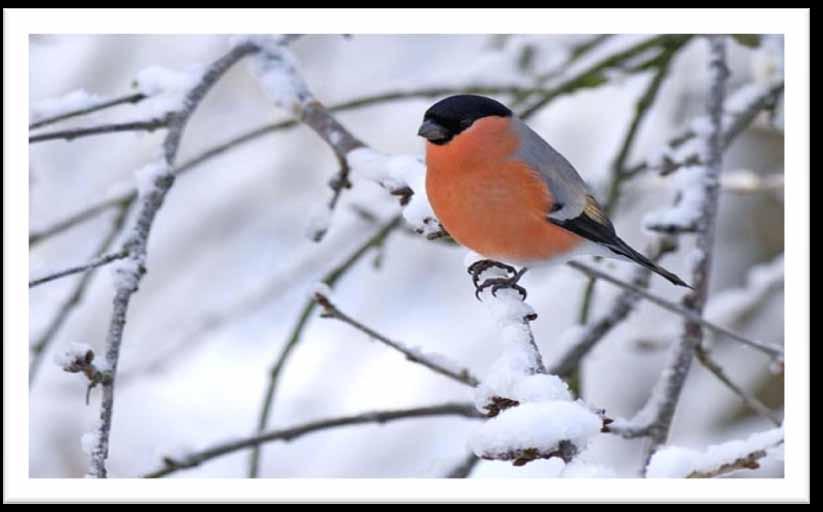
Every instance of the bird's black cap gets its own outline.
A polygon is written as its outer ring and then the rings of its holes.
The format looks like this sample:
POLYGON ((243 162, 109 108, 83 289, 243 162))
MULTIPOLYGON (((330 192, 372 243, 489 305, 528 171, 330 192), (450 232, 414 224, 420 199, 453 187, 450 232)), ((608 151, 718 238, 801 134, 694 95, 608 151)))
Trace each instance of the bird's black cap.
POLYGON ((431 106, 425 113, 423 122, 418 133, 434 144, 444 144, 469 127, 478 119, 491 116, 512 117, 512 111, 502 104, 490 98, 476 95, 456 95, 444 99, 431 106))

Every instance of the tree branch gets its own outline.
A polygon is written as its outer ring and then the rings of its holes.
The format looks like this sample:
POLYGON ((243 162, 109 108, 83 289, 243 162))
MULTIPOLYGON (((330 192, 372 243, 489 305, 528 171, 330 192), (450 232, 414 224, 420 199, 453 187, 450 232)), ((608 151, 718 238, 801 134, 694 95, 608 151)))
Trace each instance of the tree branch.
POLYGON ((748 393, 732 381, 723 368, 713 359, 709 353, 702 345, 698 345, 695 354, 700 363, 729 389, 739 397, 745 406, 767 419, 777 426, 781 425, 781 420, 764 404, 754 396, 748 393))
POLYGON ((695 261, 692 271, 694 288, 684 299, 685 310, 684 332, 646 405, 628 425, 621 422, 613 424, 611 429, 627 437, 642 435, 648 436, 651 442, 647 450, 645 467, 659 446, 666 442, 675 410, 695 352, 703 338, 703 327, 708 326, 702 319, 702 313, 707 297, 719 193, 719 178, 722 166, 722 117, 726 83, 729 73, 726 63, 725 36, 709 36, 711 81, 707 109, 711 122, 711 130, 706 140, 708 154, 705 179, 701 180, 702 194, 701 215, 699 221, 700 230, 697 239, 698 257, 695 261))
POLYGON ((145 131, 152 132, 159 129, 168 127, 170 120, 168 115, 167 117, 153 119, 101 125, 97 126, 78 128, 55 131, 29 136, 29 142, 30 144, 53 140, 63 139, 67 141, 71 141, 78 138, 104 134, 131 131, 145 131))
POLYGON ((128 264, 120 267, 121 275, 116 286, 113 308, 106 344, 106 368, 111 374, 111 380, 103 385, 103 395, 101 400, 100 419, 91 453, 89 475, 101 478, 107 477, 106 462, 109 450, 109 441, 114 401, 114 387, 119 354, 125 328, 126 317, 131 297, 135 293, 144 274, 148 240, 156 215, 174 181, 174 176, 171 172, 187 122, 206 94, 231 66, 243 58, 258 51, 258 47, 251 44, 244 44, 235 47, 209 67, 195 86, 187 93, 181 110, 170 115, 167 134, 163 143, 164 153, 163 170, 151 176, 153 186, 140 195, 140 207, 134 227, 125 247, 129 252, 128 264))
POLYGON ((53 272, 38 278, 34 279, 29 282, 29 288, 64 277, 78 273, 85 272, 121 259, 129 256, 128 250, 121 250, 117 252, 96 257, 86 264, 79 265, 58 271, 53 272))
POLYGON ((460 416, 470 418, 477 418, 481 417, 472 404, 468 403, 448 403, 440 405, 407 409, 378 411, 311 422, 286 429, 273 431, 248 438, 219 444, 205 450, 192 454, 180 459, 165 458, 163 467, 144 475, 145 479, 162 477, 180 470, 198 466, 204 462, 240 450, 258 446, 264 443, 280 440, 287 441, 318 431, 344 426, 374 423, 384 423, 401 419, 436 416, 460 416))
POLYGON ((356 320, 340 310, 326 295, 319 292, 315 294, 315 302, 323 308, 322 316, 339 320, 351 326, 378 341, 403 354, 410 361, 421 365, 437 373, 469 386, 478 386, 479 381, 468 369, 464 368, 457 369, 436 360, 430 356, 417 350, 411 349, 400 343, 392 340, 356 320))
MULTIPOLYGON (((44 332, 31 347, 29 374, 29 383, 31 387, 38 372, 43 356, 49 345, 71 312, 82 300, 94 274, 93 270, 84 274, 76 284, 68 299, 60 308, 44 332)), ((102 254, 110 249, 122 229, 126 219, 131 203, 121 205, 109 230, 97 249, 96 254, 102 254)))
POLYGON ((103 101, 95 105, 63 113, 63 114, 42 119, 29 125, 30 130, 35 129, 74 117, 85 115, 127 103, 136 104, 149 97, 142 93, 134 93, 112 99, 103 101))

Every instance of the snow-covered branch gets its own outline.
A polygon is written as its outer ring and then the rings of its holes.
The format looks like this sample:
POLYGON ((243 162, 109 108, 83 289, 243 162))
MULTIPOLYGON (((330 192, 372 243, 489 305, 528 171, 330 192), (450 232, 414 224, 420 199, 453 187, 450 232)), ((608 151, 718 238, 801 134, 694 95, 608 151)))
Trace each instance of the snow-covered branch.
MULTIPOLYGON (((82 300, 91 281, 94 271, 90 271, 83 274, 74 287, 68 298, 59 309, 44 331, 32 345, 30 351, 29 384, 33 383, 41 364, 43 356, 49 345, 68 317, 70 313, 82 300)), ((97 249, 96 254, 103 254, 110 250, 118 236, 125 222, 130 203, 120 207, 107 232, 97 249)))
POLYGON ((639 435, 649 436, 651 442, 648 451, 647 461, 667 439, 674 413, 696 349, 702 343, 704 322, 700 321, 707 298, 719 193, 719 178, 721 173, 723 145, 722 124, 725 88, 729 73, 726 63, 726 36, 709 36, 711 81, 708 96, 707 108, 710 126, 705 133, 706 159, 704 178, 694 185, 697 190, 694 194, 700 199, 696 249, 698 253, 693 265, 691 281, 695 289, 684 297, 684 305, 691 313, 684 322, 683 333, 659 379, 648 401, 631 422, 614 423, 613 429, 628 437, 639 435))
POLYGON ((269 432, 243 439, 229 441, 195 453, 190 454, 182 458, 165 457, 162 467, 143 476, 147 478, 155 478, 162 477, 180 470, 195 467, 209 460, 241 450, 258 446, 262 444, 274 441, 289 441, 302 436, 319 431, 334 428, 354 425, 376 423, 380 424, 402 419, 438 416, 460 416, 468 418, 480 418, 479 414, 470 403, 448 403, 440 405, 407 409, 374 411, 351 416, 346 416, 311 422, 293 427, 269 432))
POLYGON ((131 297, 137 290, 144 274, 149 236, 157 213, 162 206, 166 196, 174 181, 174 176, 171 172, 187 122, 206 94, 231 66, 243 58, 258 51, 257 46, 246 44, 235 47, 211 65, 192 88, 186 93, 180 110, 171 115, 167 134, 163 143, 164 157, 156 162, 151 163, 137 173, 139 210, 132 230, 124 245, 129 254, 128 258, 117 264, 115 269, 116 277, 113 310, 106 342, 106 353, 105 368, 111 375, 110 381, 103 383, 99 423, 96 428, 93 437, 94 442, 91 448, 89 475, 101 478, 107 477, 106 461, 108 454, 114 399, 114 388, 117 366, 131 297))
POLYGON ((662 448, 653 455, 646 470, 647 478, 711 478, 724 475, 742 469, 756 469, 760 467, 759 461, 771 454, 782 457, 781 451, 784 440, 783 427, 757 433, 744 440, 738 440, 710 446, 703 452, 676 446, 667 446, 662 448))

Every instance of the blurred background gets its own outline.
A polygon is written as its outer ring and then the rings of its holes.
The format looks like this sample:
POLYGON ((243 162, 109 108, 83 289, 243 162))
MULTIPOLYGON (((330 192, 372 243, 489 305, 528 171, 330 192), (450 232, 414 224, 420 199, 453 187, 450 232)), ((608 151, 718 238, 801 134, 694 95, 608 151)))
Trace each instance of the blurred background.
MULTIPOLYGON (((136 477, 161 466, 163 460, 254 433, 270 370, 316 282, 400 210, 395 200, 374 184, 353 176, 354 187, 343 195, 327 236, 317 244, 305 234, 331 195, 327 182, 338 169, 333 153, 309 128, 300 126, 263 135, 194 167, 178 179, 158 216, 149 243, 148 272, 131 304, 120 360, 109 463, 112 477, 136 477)), ((564 76, 568 66, 594 62, 650 36, 594 35, 329 36, 307 35, 292 44, 310 88, 327 105, 365 96, 433 87, 526 86, 564 76), (584 55, 574 58, 576 49, 597 41, 584 55)), ((461 363, 482 378, 500 350, 499 333, 475 296, 464 266, 465 249, 395 230, 380 249, 372 252, 341 278, 334 290, 338 307, 391 338, 461 363)), ((746 187, 759 176, 773 181, 783 173, 783 126, 779 108, 773 115, 760 115, 726 153, 722 190, 708 316, 728 328, 767 342, 783 343, 783 198, 781 186, 746 187), (764 263, 775 280, 765 291, 747 285, 753 268, 764 263)), ((348 326, 313 314, 280 378, 268 428, 275 429, 335 416, 472 399, 469 389, 410 362, 348 326)), ((339 428, 264 446, 259 472, 262 477, 440 477, 467 457, 466 440, 476 420, 443 416, 339 428)), ((35 477, 83 477, 88 465, 79 440, 96 422, 99 389, 85 406, 85 379, 63 372, 53 359, 73 342, 86 343, 102 354, 113 295, 111 268, 98 269, 48 345, 30 388, 30 474, 35 477)), ((207 65, 228 50, 227 36, 40 36, 30 39, 31 107, 78 89, 109 97, 130 93, 136 74, 152 65, 181 70, 207 65)), ((127 132, 30 146, 30 226, 36 232, 135 184, 134 172, 158 155, 164 132, 150 133, 127 132)), ((609 72, 606 83, 555 98, 528 123, 567 158, 603 198, 611 178, 610 169, 651 72, 623 73, 609 72)), ((581 365, 579 386, 583 399, 614 417, 629 417, 643 405, 681 328, 680 318, 643 302, 631 316, 598 344, 581 365)), ((178 161, 183 162, 239 134, 288 117, 272 106, 244 62, 230 70, 202 103, 185 132, 178 161)), ((652 159, 705 108, 708 44, 695 37, 676 55, 656 101, 643 123, 629 165, 652 159)), ((670 442, 695 449, 772 427, 702 367, 694 363, 674 421, 670 442)), ((578 321, 587 278, 563 265, 532 270, 523 280, 539 319, 531 325, 545 359, 557 356, 558 334, 578 321)), ((382 152, 422 155, 423 145, 416 132, 424 111, 439 97, 412 97, 340 112, 336 117, 365 143, 382 152)), ((90 259, 117 216, 112 209, 30 247, 31 277, 90 259)), ((649 171, 624 184, 613 218, 618 231, 632 246, 643 248, 652 235, 642 228, 645 213, 670 205, 677 191, 675 180, 649 171)), ((726 339, 713 341, 713 353, 736 383, 781 414, 784 383, 763 355, 726 339)), ((755 48, 729 42, 730 90, 771 79, 782 70, 782 37, 766 35, 755 48)), ((83 277, 77 275, 30 289, 30 343, 40 341, 83 277)), ((642 459, 641 443, 603 434, 581 457, 607 469, 608 476, 635 476, 642 459)), ((551 459, 516 468, 505 462, 480 462, 472 477, 557 476, 564 463, 551 459)), ((173 477, 246 477, 249 452, 244 450, 177 473, 173 477)), ((52 127, 74 127, 151 118, 150 100, 85 116, 52 127)), ((687 277, 693 236, 684 235, 679 253, 664 259, 664 267, 687 277)), ((607 311, 619 290, 601 282, 595 288, 590 319, 607 311)), ((769 458, 762 468, 739 476, 783 476, 782 463, 769 458)), ((682 291, 654 277, 652 291, 677 301, 682 291)), ((623 262, 603 262, 613 274, 628 278, 633 269, 623 262)), ((494 96, 509 105, 519 100, 508 93, 494 96)))

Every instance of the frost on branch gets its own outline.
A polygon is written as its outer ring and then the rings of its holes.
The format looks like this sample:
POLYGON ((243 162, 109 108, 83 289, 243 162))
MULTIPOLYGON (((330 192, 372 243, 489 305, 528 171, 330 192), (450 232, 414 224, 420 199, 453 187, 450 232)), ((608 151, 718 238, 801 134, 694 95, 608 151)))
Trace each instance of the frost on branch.
POLYGON ((737 440, 710 446, 704 452, 675 446, 664 447, 656 452, 649 463, 646 474, 651 478, 706 478, 723 475, 739 469, 758 469, 760 460, 769 455, 781 456, 784 435, 783 427, 754 434, 745 440, 737 440))
POLYGON ((75 111, 91 107, 102 102, 106 98, 93 94, 89 93, 83 89, 79 89, 56 98, 50 98, 39 101, 32 105, 30 109, 30 124, 36 123, 44 119, 56 117, 75 111))

